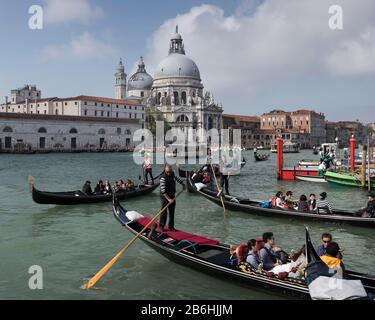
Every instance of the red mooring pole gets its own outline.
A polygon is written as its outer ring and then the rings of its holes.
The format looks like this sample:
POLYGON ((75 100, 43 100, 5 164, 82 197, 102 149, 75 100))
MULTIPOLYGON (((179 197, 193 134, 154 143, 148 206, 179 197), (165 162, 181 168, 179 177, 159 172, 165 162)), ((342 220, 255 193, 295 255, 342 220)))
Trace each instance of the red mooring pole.
POLYGON ((353 133, 350 139, 350 170, 353 171, 355 170, 355 148, 356 140, 353 133))
POLYGON ((283 169, 283 141, 281 136, 278 136, 277 141, 277 178, 280 180, 284 179, 283 178, 283 173, 282 175, 283 169))

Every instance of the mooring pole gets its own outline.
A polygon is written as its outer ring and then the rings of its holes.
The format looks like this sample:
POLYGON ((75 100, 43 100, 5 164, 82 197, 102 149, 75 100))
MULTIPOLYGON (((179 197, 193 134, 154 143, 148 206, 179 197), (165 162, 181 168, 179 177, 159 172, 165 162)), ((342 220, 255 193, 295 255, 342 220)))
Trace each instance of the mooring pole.
POLYGON ((277 141, 277 178, 280 180, 284 179, 283 178, 283 141, 281 136, 278 136, 277 141))
POLYGON ((354 136, 354 134, 353 133, 350 139, 350 170, 353 171, 355 170, 355 148, 356 140, 354 136))

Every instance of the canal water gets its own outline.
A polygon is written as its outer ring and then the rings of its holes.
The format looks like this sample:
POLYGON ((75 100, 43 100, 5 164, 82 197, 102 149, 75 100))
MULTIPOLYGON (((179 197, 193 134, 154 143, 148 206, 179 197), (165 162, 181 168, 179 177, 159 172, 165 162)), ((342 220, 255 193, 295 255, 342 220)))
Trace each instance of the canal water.
MULTIPOLYGON (((140 169, 133 163, 132 154, 108 153, 96 154, 1 155, 0 156, 0 299, 226 299, 279 299, 283 297, 245 288, 232 283, 197 272, 170 262, 146 246, 140 241, 136 242, 120 260, 92 290, 86 291, 80 289, 86 280, 95 273, 119 251, 130 238, 130 234, 112 217, 110 204, 101 204, 74 206, 37 205, 32 201, 26 178, 30 175, 35 177, 37 187, 43 190, 56 191, 79 189, 85 180, 109 179, 114 180, 127 178, 138 179, 140 169), (43 290, 30 290, 28 285, 29 277, 28 270, 34 264, 43 268, 43 290)), ((275 218, 258 217, 239 212, 228 212, 225 217, 221 208, 205 199, 185 192, 178 200, 176 215, 176 227, 191 232, 232 244, 237 244, 260 235, 266 231, 273 231, 276 237, 277 245, 287 250, 300 248, 304 240, 304 222, 275 218)), ((366 194, 360 190, 316 183, 276 181, 275 168, 276 155, 272 155, 269 161, 257 163, 253 161, 253 152, 244 152, 247 163, 239 176, 230 178, 230 190, 232 194, 266 200, 279 190, 291 190, 296 194, 326 191, 330 200, 336 208, 357 209, 366 204, 366 194)), ((313 239, 317 245, 321 232, 331 232, 344 250, 344 261, 348 269, 375 274, 375 233, 370 229, 313 222, 308 222, 313 239)), ((125 203, 125 207, 153 215, 157 213, 160 207, 158 192, 154 193, 143 198, 131 200, 125 203)), ((285 156, 289 162, 299 159, 314 159, 309 150, 299 154, 285 156)))

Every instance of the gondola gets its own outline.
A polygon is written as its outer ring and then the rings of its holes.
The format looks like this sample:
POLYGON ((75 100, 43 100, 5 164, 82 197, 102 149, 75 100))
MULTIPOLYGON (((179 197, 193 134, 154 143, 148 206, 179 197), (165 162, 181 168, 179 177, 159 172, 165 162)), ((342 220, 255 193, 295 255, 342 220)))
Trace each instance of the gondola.
MULTIPOLYGON (((272 217, 293 219, 310 220, 314 221, 327 222, 350 225, 362 227, 375 228, 375 218, 370 218, 354 217, 354 211, 344 210, 333 210, 333 214, 319 214, 311 212, 302 212, 295 210, 286 210, 275 208, 265 208, 261 207, 261 201, 257 201, 231 196, 224 195, 223 199, 226 209, 234 211, 240 211, 251 214, 272 217)), ((198 193, 210 201, 215 203, 219 206, 222 206, 221 200, 216 191, 212 191, 207 188, 198 191, 193 184, 189 176, 187 179, 188 190, 192 192, 198 193)))
MULTIPOLYGON (((110 202, 112 199, 112 194, 100 195, 85 195, 81 190, 76 191, 60 192, 47 192, 38 190, 33 184, 32 186, 32 195, 33 201, 39 204, 71 205, 88 204, 106 202, 110 202)), ((117 197, 119 200, 123 200, 137 197, 145 195, 153 192, 159 185, 158 179, 156 179, 153 185, 140 185, 134 188, 134 190, 125 191, 121 191, 117 192, 117 197)))
POLYGON ((256 162, 265 161, 267 161, 269 159, 269 155, 261 155, 257 153, 254 153, 254 157, 256 162))
MULTIPOLYGON (((139 238, 150 247, 171 261, 177 263, 222 279, 225 279, 243 286, 258 288, 268 293, 273 292, 282 295, 286 294, 296 298, 309 299, 310 297, 307 285, 304 279, 295 279, 289 278, 281 279, 269 276, 264 272, 252 269, 246 263, 239 266, 233 266, 230 262, 230 245, 224 244, 218 241, 182 231, 175 231, 171 232, 167 229, 161 234, 157 225, 156 232, 151 236, 149 228, 139 238)), ((121 225, 134 234, 139 232, 150 222, 151 218, 143 216, 132 211, 131 212, 123 208, 114 196, 113 205, 113 212, 115 217, 121 225)), ((368 275, 347 271, 349 279, 360 279, 362 282, 367 292, 375 293, 375 277, 368 275)), ((307 257, 316 256, 316 252, 308 252, 308 250, 315 250, 312 245, 305 245, 306 250, 305 254, 307 257)))

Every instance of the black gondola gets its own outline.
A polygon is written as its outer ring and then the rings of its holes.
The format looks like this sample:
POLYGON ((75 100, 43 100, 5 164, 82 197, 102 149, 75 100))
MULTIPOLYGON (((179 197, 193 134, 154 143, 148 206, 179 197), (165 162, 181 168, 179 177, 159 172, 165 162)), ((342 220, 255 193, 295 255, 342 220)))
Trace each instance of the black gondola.
MULTIPOLYGON (((351 225, 363 227, 375 228, 375 218, 368 218, 356 217, 354 216, 355 212, 347 210, 333 210, 333 214, 319 214, 312 212, 303 212, 290 209, 290 210, 274 208, 263 208, 260 201, 255 201, 248 199, 225 195, 223 199, 226 209, 234 211, 241 211, 250 214, 281 218, 280 217, 291 219, 291 218, 314 221, 329 222, 334 223, 351 225)), ((206 188, 199 191, 197 190, 188 175, 187 182, 189 191, 198 193, 219 206, 222 206, 221 199, 217 196, 217 191, 213 191, 206 188)))
MULTIPOLYGON (((32 195, 33 201, 39 204, 71 205, 86 204, 98 203, 105 202, 110 202, 112 199, 112 194, 98 195, 85 195, 81 190, 76 191, 60 192, 48 192, 37 190, 33 184, 32 189, 32 195)), ((118 199, 123 200, 137 197, 145 195, 153 192, 160 185, 157 179, 153 185, 140 185, 136 187, 132 190, 120 191, 116 193, 118 199)))
POLYGON ((267 161, 269 159, 269 155, 261 155, 257 153, 254 153, 254 157, 256 162, 265 161, 267 161))
MULTIPOLYGON (((150 229, 139 237, 149 246, 168 259, 176 263, 183 265, 219 278, 237 282, 239 284, 260 289, 269 293, 270 291, 281 294, 287 294, 297 298, 310 299, 309 292, 305 279, 300 280, 288 278, 283 280, 276 278, 267 276, 264 272, 260 272, 252 269, 248 270, 234 266, 230 264, 230 246, 211 239, 180 231, 170 232, 167 230, 162 234, 158 233, 158 228, 153 236, 149 237, 150 229)), ((127 214, 128 211, 120 205, 118 201, 114 198, 113 205, 113 211, 115 218, 133 234, 140 232, 143 228, 151 219, 146 217, 130 220, 127 214)), ((369 275, 356 273, 347 271, 349 279, 357 279, 361 280, 367 292, 375 293, 375 277, 369 275)), ((307 250, 316 250, 311 246, 306 245, 307 250)), ((307 253, 308 256, 312 254, 307 253)))

